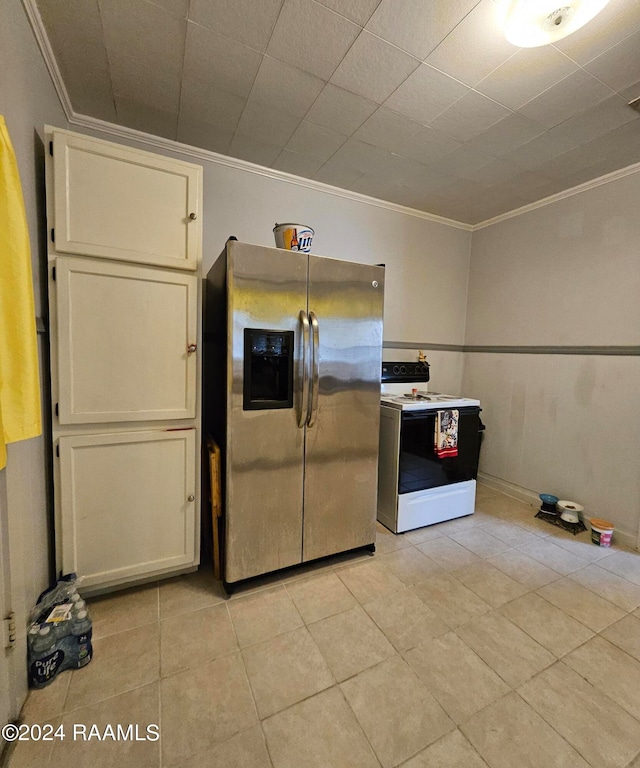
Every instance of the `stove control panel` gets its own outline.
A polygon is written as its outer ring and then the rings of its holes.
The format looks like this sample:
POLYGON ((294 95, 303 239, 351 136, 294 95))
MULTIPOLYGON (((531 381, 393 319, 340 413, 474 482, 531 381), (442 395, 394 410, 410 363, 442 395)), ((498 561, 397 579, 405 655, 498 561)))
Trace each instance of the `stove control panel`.
POLYGON ((430 381, 429 366, 427 362, 420 362, 416 363, 410 362, 390 362, 386 361, 382 363, 382 374, 381 378, 382 382, 426 382, 430 381))

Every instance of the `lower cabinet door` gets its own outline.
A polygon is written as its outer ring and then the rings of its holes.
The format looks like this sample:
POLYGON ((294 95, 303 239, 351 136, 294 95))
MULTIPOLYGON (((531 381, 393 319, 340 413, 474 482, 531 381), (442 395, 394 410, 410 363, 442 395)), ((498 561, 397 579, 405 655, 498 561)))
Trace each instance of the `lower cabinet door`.
POLYGON ((83 577, 82 585, 88 587, 112 585, 196 563, 196 437, 194 429, 68 436, 59 438, 60 468, 60 508, 57 519, 61 529, 56 532, 62 539, 62 561, 59 565, 64 573, 74 571, 83 577))

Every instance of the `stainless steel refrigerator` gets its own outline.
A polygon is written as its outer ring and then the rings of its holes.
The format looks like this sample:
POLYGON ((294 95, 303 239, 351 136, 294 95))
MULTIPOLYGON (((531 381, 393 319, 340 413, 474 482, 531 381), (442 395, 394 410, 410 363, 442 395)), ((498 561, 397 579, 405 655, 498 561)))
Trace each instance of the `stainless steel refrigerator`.
POLYGON ((375 536, 384 268, 314 255, 246 244, 231 239, 207 276, 205 296, 205 375, 203 396, 206 426, 223 450, 223 577, 229 591, 238 581, 332 554, 366 546, 374 548, 375 536))

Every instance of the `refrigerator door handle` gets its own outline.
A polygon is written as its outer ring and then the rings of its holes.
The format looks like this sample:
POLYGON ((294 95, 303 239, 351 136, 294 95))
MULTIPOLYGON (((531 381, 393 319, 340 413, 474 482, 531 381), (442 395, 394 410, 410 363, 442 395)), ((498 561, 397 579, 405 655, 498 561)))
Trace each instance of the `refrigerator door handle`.
POLYGON ((312 334, 312 367, 311 394, 309 412, 309 416, 307 422, 308 427, 313 427, 317 416, 319 389, 319 326, 317 318, 314 312, 309 312, 309 319, 311 324, 312 334))
POLYGON ((309 319, 305 310, 300 310, 299 317, 301 323, 303 340, 302 345, 302 389, 300 409, 298 420, 298 427, 303 429, 309 418, 309 366, 310 336, 310 328, 309 319))

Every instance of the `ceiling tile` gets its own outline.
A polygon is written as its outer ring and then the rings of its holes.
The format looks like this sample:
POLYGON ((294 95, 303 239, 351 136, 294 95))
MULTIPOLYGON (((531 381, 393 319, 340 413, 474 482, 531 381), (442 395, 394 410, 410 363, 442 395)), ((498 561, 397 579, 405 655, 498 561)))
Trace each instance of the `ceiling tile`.
POLYGON ((629 102, 636 99, 640 97, 640 80, 639 80, 633 84, 619 93, 624 98, 626 102, 629 102))
POLYGON ((430 164, 428 168, 434 172, 443 174, 459 178, 465 178, 475 171, 493 162, 494 158, 477 150, 470 149, 465 146, 462 146, 442 159, 430 164))
POLYGON ((315 100, 326 83, 317 77, 271 57, 264 55, 249 97, 250 101, 255 101, 276 107, 293 115, 303 117, 315 100))
POLYGON ((476 136, 511 113, 505 107, 474 91, 470 91, 445 111, 431 123, 432 127, 463 143, 476 136))
POLYGON ((327 84, 310 109, 305 118, 308 121, 333 130, 347 136, 352 135, 359 127, 378 107, 375 103, 330 84, 327 84))
POLYGON ((158 73, 166 80, 181 75, 185 49, 186 21, 175 16, 157 6, 141 0, 98 0, 108 58, 112 65, 112 55, 121 58, 135 58, 148 67, 155 67, 158 73))
POLYGON ((512 179, 522 173, 522 169, 515 165, 501 158, 497 158, 488 163, 464 177, 474 182, 478 182, 490 186, 496 185, 512 179))
POLYGON ((469 88, 426 64, 421 64, 385 102, 385 106, 409 117, 421 123, 429 123, 461 97, 468 92, 469 88))
POLYGON ((270 144, 280 146, 281 150, 285 146, 300 122, 299 118, 291 115, 275 107, 270 107, 254 102, 248 101, 238 124, 237 134, 259 141, 265 141, 270 144))
POLYGON ((422 127, 419 123, 411 120, 405 116, 392 111, 384 107, 380 107, 354 134, 354 138, 386 149, 392 152, 396 152, 403 142, 415 135, 422 127))
POLYGON ((102 34, 102 28, 97 0, 70 0, 62 4, 55 0, 38 0, 38 7, 66 87, 76 112, 115 122, 116 116, 108 62, 102 34))
POLYGON ((426 59, 427 63, 454 77, 468 85, 473 86, 513 55, 518 49, 508 42, 502 33, 499 8, 493 0, 482 0, 450 33, 426 59))
POLYGON ((397 202, 401 205, 406 205, 406 202, 399 202, 399 200, 405 200, 407 196, 411 194, 409 190, 404 189, 400 186, 392 183, 386 178, 377 175, 372 173, 366 173, 348 187, 353 191, 381 200, 389 201, 393 198, 397 198, 392 202, 397 202))
POLYGON ((236 133, 232 139, 228 154, 234 157, 248 161, 268 168, 275 160, 281 152, 281 147, 277 146, 245 136, 236 133))
POLYGON ((520 49, 509 59, 476 85, 477 90, 512 109, 518 108, 569 74, 577 69, 577 65, 550 45, 536 48, 520 49))
POLYGON ((486 153, 497 157, 513 150, 543 133, 545 129, 538 124, 516 113, 511 113, 468 142, 467 147, 478 149, 486 153))
POLYGON ((200 122, 216 127, 222 133, 233 133, 237 127, 238 123, 246 104, 246 99, 218 88, 214 85, 197 80, 185 78, 182 85, 180 108, 180 118, 185 121, 200 122))
POLYGON ((365 143, 353 138, 351 138, 340 147, 330 160, 343 163, 348 167, 363 173, 369 173, 380 168, 383 163, 389 160, 390 153, 380 148, 365 143))
POLYGON ((181 113, 178 120, 177 141, 186 144, 202 148, 222 154, 228 154, 230 144, 233 137, 233 131, 222 131, 216 125, 212 125, 202 120, 192 120, 184 117, 181 113))
POLYGON ((406 53, 366 31, 362 31, 332 76, 329 82, 380 104, 419 66, 420 62, 406 53))
POLYGON ((154 63, 145 57, 138 57, 126 55, 120 52, 109 52, 111 77, 114 94, 118 95, 160 110, 177 114, 180 97, 180 73, 176 71, 157 70, 154 63))
POLYGON ((415 192, 422 194, 431 193, 448 186, 455 181, 456 177, 437 172, 430 166, 426 167, 418 164, 414 168, 412 173, 406 175, 403 180, 403 185, 415 192))
MULTIPOLYGON (((253 0, 191 0, 189 15, 190 20, 196 23, 209 28, 221 35, 229 37, 261 52, 265 50, 282 6, 283 0, 261 0, 257 2, 253 0)), ((165 0, 170 3, 174 0, 165 0)))
POLYGON ((569 36, 555 43, 555 47, 561 50, 581 65, 585 64, 611 47, 633 32, 640 30, 640 4, 635 0, 611 0, 606 7, 589 23, 569 36))
POLYGON ((359 26, 312 0, 285 0, 267 49, 268 54, 322 78, 328 80, 360 32, 359 26))
POLYGON ((347 137, 329 129, 311 123, 306 121, 302 121, 287 144, 285 148, 325 162, 346 142, 347 137))
POLYGON ((502 157, 510 162, 512 162, 523 169, 531 171, 535 169, 552 158, 568 150, 567 143, 571 143, 571 139, 566 139, 563 141, 558 141, 552 136, 550 131, 547 131, 531 141, 504 155, 502 157))
POLYGON ((623 98, 616 94, 606 99, 595 106, 582 112, 548 131, 546 136, 565 146, 565 150, 592 140, 611 131, 622 125, 635 119, 640 119, 640 115, 629 108, 623 98))
POLYGON ((186 19, 189 11, 189 0, 146 0, 152 4, 162 8, 175 16, 186 19))
POLYGON ((318 171, 323 164, 322 161, 307 155, 284 149, 273 162, 271 167, 281 171, 305 178, 312 178, 314 174, 318 171))
POLYGON ((449 0, 442 2, 419 0, 382 0, 366 26, 368 30, 408 52, 422 60, 428 55, 465 16, 477 4, 478 0, 449 0))
POLYGON ((453 139, 428 127, 421 126, 418 132, 398 143, 394 151, 400 155, 426 164, 442 158, 462 145, 453 139))
POLYGON ((120 96, 116 96, 117 123, 153 135, 161 136, 176 141, 178 116, 177 111, 173 113, 167 113, 120 96))
POLYGON ((373 12, 379 4, 380 0, 317 0, 323 5, 362 26, 366 24, 373 12))
POLYGON ((195 79, 216 85, 220 89, 246 97, 250 91, 262 60, 261 54, 237 42, 191 22, 187 26, 186 48, 184 63, 184 78, 195 79))
POLYGON ((594 106, 614 94, 610 89, 584 70, 580 69, 553 86, 520 108, 519 113, 548 128, 555 126, 584 110, 594 106))
POLYGON ((640 31, 631 35, 621 42, 585 65, 586 69, 611 88, 617 91, 621 91, 635 84, 640 78, 640 31))
POLYGON ((361 176, 362 172, 346 166, 341 162, 331 159, 324 164, 314 176, 314 179, 323 183, 342 188, 347 188, 361 176))

